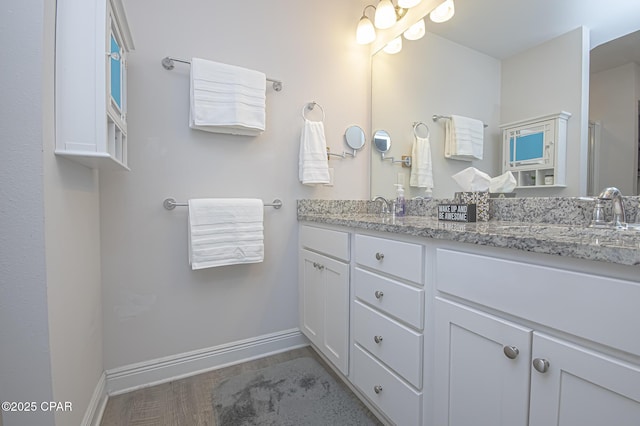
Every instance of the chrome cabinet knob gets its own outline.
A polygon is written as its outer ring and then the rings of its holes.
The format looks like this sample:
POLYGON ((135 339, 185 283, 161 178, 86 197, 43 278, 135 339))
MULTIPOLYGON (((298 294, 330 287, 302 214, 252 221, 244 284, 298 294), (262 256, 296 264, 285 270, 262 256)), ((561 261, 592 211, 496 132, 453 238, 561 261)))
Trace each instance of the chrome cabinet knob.
POLYGON ((375 385, 374 388, 373 387, 375 393, 377 394, 381 393, 383 389, 381 385, 375 385))
POLYGON ((517 347, 513 346, 504 346, 503 349, 505 356, 510 359, 516 359, 519 354, 519 350, 517 347))
POLYGON ((548 371, 550 364, 548 360, 539 358, 535 358, 532 363, 534 368, 539 372, 541 373, 545 373, 548 371))
POLYGON ((374 342, 378 344, 382 342, 383 338, 381 335, 377 335, 375 336, 374 337, 374 342))
POLYGON ((383 260, 384 258, 384 254, 379 252, 378 251, 375 255, 375 258, 379 261, 383 260))
POLYGON ((377 299, 381 299, 384 295, 383 291, 375 291, 375 293, 374 294, 377 299))

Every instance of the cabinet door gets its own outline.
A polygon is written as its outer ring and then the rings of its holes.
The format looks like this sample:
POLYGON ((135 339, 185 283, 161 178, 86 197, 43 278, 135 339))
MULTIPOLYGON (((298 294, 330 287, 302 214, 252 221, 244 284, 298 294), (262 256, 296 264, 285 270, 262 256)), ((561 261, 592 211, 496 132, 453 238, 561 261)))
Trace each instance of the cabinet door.
POLYGON ((349 265, 303 249, 299 255, 302 263, 301 284, 302 298, 301 327, 303 332, 341 372, 346 375, 348 371, 349 287, 349 265))
POLYGON ((434 396, 435 424, 440 426, 517 425, 527 426, 528 414, 531 341, 531 330, 501 319, 444 299, 436 298, 435 311, 436 330, 435 353, 435 391, 434 396))
POLYGON ((599 426, 603 425, 632 426, 640 425, 640 367, 604 355, 536 332, 533 339, 533 358, 538 368, 532 368, 531 379, 531 401, 530 426, 599 426), (542 359, 548 362, 548 369, 544 372, 542 359))
POLYGON ((323 302, 324 297, 323 292, 323 274, 318 266, 321 260, 319 255, 302 249, 300 252, 300 283, 301 299, 300 324, 301 330, 316 346, 321 347, 323 320, 323 302))

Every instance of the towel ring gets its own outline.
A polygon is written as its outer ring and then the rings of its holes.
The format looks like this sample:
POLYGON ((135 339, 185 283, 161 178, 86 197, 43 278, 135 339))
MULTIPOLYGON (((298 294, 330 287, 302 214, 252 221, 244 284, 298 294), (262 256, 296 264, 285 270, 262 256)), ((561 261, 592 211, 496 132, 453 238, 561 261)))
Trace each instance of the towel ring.
POLYGON ((429 138, 430 136, 430 130, 428 126, 423 122, 414 122, 413 125, 413 132, 415 137, 418 138, 419 136, 417 133, 417 128, 421 125, 422 125, 426 128, 427 132, 427 134, 426 138, 429 138))
POLYGON ((323 107, 319 104, 317 102, 313 101, 308 103, 303 107, 302 111, 302 115, 303 119, 307 120, 307 116, 306 118, 305 113, 306 110, 311 111, 317 106, 319 107, 322 113, 322 121, 324 121, 325 117, 325 113, 323 107))

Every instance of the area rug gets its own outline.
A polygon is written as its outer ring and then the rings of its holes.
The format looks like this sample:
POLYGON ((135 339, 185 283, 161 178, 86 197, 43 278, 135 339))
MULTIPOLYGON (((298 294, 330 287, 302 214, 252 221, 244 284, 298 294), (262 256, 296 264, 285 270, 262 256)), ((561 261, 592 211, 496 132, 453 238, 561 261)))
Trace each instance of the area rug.
POLYGON ((380 424, 344 384, 337 382, 315 359, 308 357, 301 357, 262 369, 241 374, 222 381, 213 389, 213 403, 216 425, 225 426, 266 425, 280 426, 323 425, 376 425, 380 424))

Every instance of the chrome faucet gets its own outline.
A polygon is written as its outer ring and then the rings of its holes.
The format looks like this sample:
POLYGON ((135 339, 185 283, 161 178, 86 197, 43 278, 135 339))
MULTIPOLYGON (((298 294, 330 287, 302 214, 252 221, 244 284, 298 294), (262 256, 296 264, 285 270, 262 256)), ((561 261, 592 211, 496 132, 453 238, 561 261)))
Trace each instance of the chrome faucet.
POLYGON ((376 196, 372 201, 375 203, 380 200, 383 201, 381 213, 381 215, 390 214, 388 213, 394 212, 394 207, 392 201, 388 200, 381 196, 376 196))
POLYGON ((624 227, 626 223, 626 219, 624 207, 624 202, 620 190, 614 187, 609 187, 602 190, 598 197, 597 196, 598 200, 612 200, 612 220, 611 225, 615 227, 624 227))

